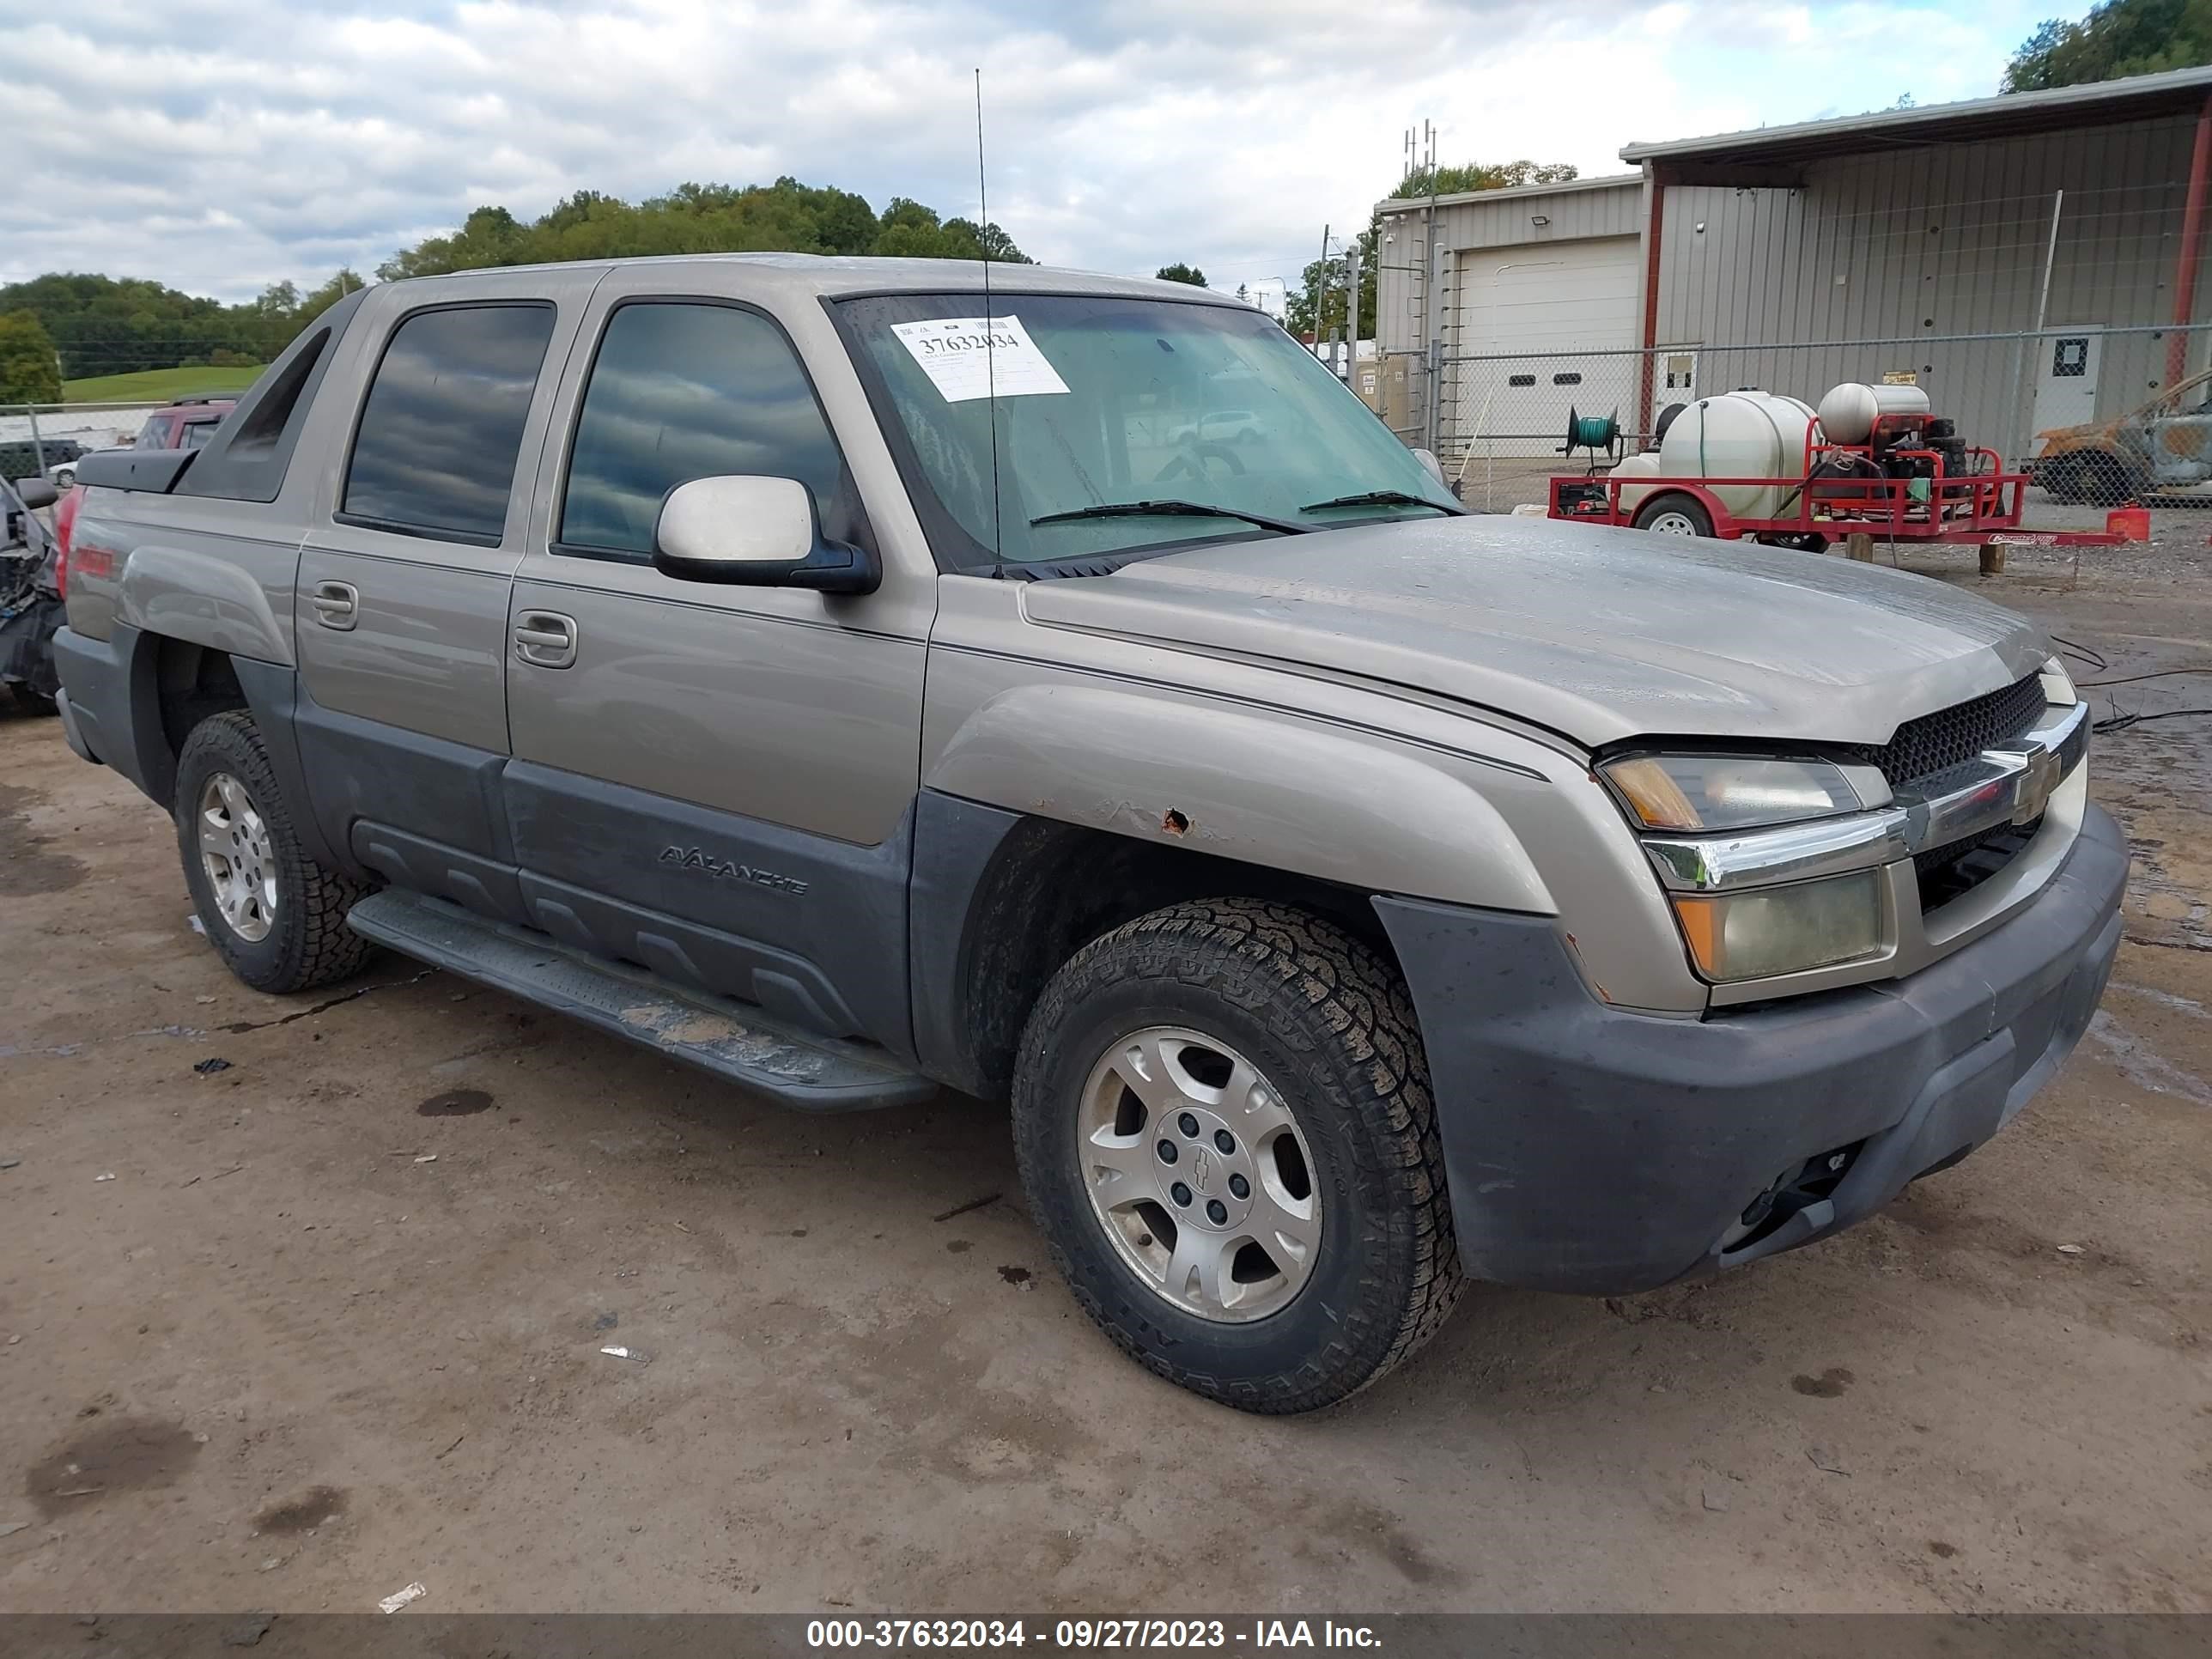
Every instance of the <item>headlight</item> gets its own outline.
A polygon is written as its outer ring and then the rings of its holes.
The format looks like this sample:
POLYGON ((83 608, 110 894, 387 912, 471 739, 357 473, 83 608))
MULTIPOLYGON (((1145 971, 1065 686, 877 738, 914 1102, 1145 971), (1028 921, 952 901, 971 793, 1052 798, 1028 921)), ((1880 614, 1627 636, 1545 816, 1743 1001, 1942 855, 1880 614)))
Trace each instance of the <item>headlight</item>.
POLYGON ((2040 672, 2040 684, 2047 703, 2057 706, 2069 706, 2078 701, 2078 696, 2068 671, 2058 656, 2053 655, 2046 659, 2040 672))
POLYGON ((1877 955, 1883 947, 1882 884, 1880 872, 1870 870, 1844 876, 1728 894, 1670 896, 1692 955, 1701 974, 1714 981, 1751 980, 1838 964, 1877 955))
POLYGON ((1864 806, 1840 768, 1826 761, 1686 755, 1638 757, 1607 763, 1600 771, 1635 819, 1645 829, 1675 831, 1720 831, 1790 823, 1858 811, 1864 806))

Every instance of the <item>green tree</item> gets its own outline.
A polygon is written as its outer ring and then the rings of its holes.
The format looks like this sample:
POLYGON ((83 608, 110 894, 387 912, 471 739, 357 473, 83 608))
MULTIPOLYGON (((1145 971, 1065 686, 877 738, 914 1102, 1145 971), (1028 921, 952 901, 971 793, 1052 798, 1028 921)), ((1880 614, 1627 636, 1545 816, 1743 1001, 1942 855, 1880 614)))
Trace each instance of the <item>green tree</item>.
MULTIPOLYGON (((1303 273, 1303 286, 1286 294, 1283 325, 1294 334, 1318 338, 1343 328, 1346 319, 1346 258, 1341 253, 1308 264, 1303 273)), ((1377 256, 1379 222, 1373 222, 1358 236, 1360 261, 1360 310, 1358 338, 1373 337, 1376 332, 1377 256)))
POLYGON ((980 260, 988 258, 994 263, 1018 264, 1034 263, 1015 246, 1003 229, 994 222, 980 227, 963 217, 939 222, 935 210, 906 198, 896 197, 887 206, 872 252, 879 257, 915 258, 980 260))
POLYGON ((0 313, 0 404, 54 403, 61 399, 62 385, 54 343, 35 313, 27 308, 0 313))
MULTIPOLYGON (((477 207, 458 228, 396 252, 377 268, 380 277, 396 279, 493 266, 681 253, 787 251, 848 256, 876 254, 1030 264, 1001 225, 941 218, 926 204, 895 198, 880 218, 860 195, 784 176, 764 186, 685 182, 664 195, 635 204, 589 190, 575 191, 535 220, 526 222, 497 204, 477 207)), ((291 280, 271 283, 252 300, 234 305, 185 294, 156 283, 88 273, 53 273, 0 289, 0 313, 20 309, 32 313, 59 352, 65 377, 75 378, 206 362, 261 363, 271 360, 314 318, 364 282, 349 269, 305 291, 291 280)))
MULTIPOLYGON (((1578 177, 1578 168, 1569 163, 1541 163, 1522 160, 1505 163, 1474 163, 1413 169, 1401 179, 1392 195, 1401 199, 1567 182, 1578 177)), ((1283 323, 1292 333, 1317 338, 1343 328, 1346 319, 1344 256, 1336 255, 1305 265, 1302 287, 1286 294, 1283 323)), ((1375 337, 1380 222, 1372 220, 1358 238, 1361 274, 1358 338, 1375 337)))
POLYGON ((2047 20, 2019 47, 2009 62, 2002 86, 2004 92, 2041 90, 2212 64, 2212 0, 2109 0, 2077 21, 2047 20))
POLYGON ((1406 173, 1393 194, 1401 198, 1480 191, 1571 181, 1578 177, 1578 167, 1568 163, 1540 164, 1526 159, 1501 164, 1471 163, 1436 167, 1417 167, 1406 173))
POLYGON ((339 270, 325 283, 300 298, 294 311, 291 334, 296 333, 339 300, 367 285, 365 279, 348 267, 339 270))
POLYGON ((1200 287, 1207 286, 1202 270, 1185 263, 1179 262, 1159 268, 1155 273, 1158 279, 1200 287))

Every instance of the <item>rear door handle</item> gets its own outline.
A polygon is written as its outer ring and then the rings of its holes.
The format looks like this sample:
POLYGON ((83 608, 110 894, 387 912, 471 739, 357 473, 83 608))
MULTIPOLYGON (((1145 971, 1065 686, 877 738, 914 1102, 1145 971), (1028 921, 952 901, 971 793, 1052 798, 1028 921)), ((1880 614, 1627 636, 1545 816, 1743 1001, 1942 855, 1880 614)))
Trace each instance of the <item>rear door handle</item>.
POLYGON ((516 654, 524 663, 551 669, 564 669, 574 665, 577 654, 577 625, 572 617, 558 613, 528 609, 517 614, 514 633, 516 654))
POLYGON ((358 619, 359 594, 356 587, 345 582, 329 580, 318 583, 310 593, 310 601, 320 625, 342 631, 354 629, 358 619))

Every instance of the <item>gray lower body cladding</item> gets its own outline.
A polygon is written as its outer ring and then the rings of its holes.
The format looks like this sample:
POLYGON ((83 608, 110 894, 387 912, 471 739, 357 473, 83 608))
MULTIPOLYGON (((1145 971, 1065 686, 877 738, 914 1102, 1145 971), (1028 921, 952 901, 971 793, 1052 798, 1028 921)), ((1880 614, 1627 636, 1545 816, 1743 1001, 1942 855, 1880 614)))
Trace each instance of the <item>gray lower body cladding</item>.
POLYGON ((1549 921, 1389 898, 1376 902, 1411 984, 1430 1061, 1461 1256, 1473 1275, 1511 1285, 1596 1294, 1632 1293, 1826 1237, 1879 1210, 1916 1178, 1955 1161, 2006 1125, 2070 1053, 2093 1016, 2117 952, 2129 852, 2117 824, 2094 805, 2067 861, 2034 902, 1993 933, 1912 977, 1697 1021, 1662 1019, 1609 1008, 1589 994, 1549 921))

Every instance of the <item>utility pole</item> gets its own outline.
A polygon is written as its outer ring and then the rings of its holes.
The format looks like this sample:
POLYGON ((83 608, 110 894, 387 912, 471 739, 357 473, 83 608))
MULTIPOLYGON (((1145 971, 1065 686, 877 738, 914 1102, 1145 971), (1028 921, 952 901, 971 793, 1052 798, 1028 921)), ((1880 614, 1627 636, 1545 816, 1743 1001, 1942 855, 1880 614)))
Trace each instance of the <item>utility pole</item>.
POLYGON ((1360 289, 1359 241, 1356 235, 1347 241, 1346 261, 1346 353, 1344 378, 1347 386, 1356 386, 1357 344, 1359 336, 1360 289))
POLYGON ((1319 258, 1315 266, 1316 280, 1308 284, 1308 295, 1311 313, 1314 339, 1310 348, 1317 356, 1321 356, 1323 334, 1322 303, 1326 290, 1326 265, 1330 233, 1329 226, 1325 223, 1319 258))
POLYGON ((1443 337, 1446 323, 1443 301, 1444 270, 1437 245, 1437 162, 1436 134, 1433 124, 1425 119, 1423 125, 1424 163, 1428 173, 1429 198, 1425 216, 1423 264, 1423 315, 1425 339, 1425 368, 1424 427, 1427 449, 1441 453, 1443 337))

